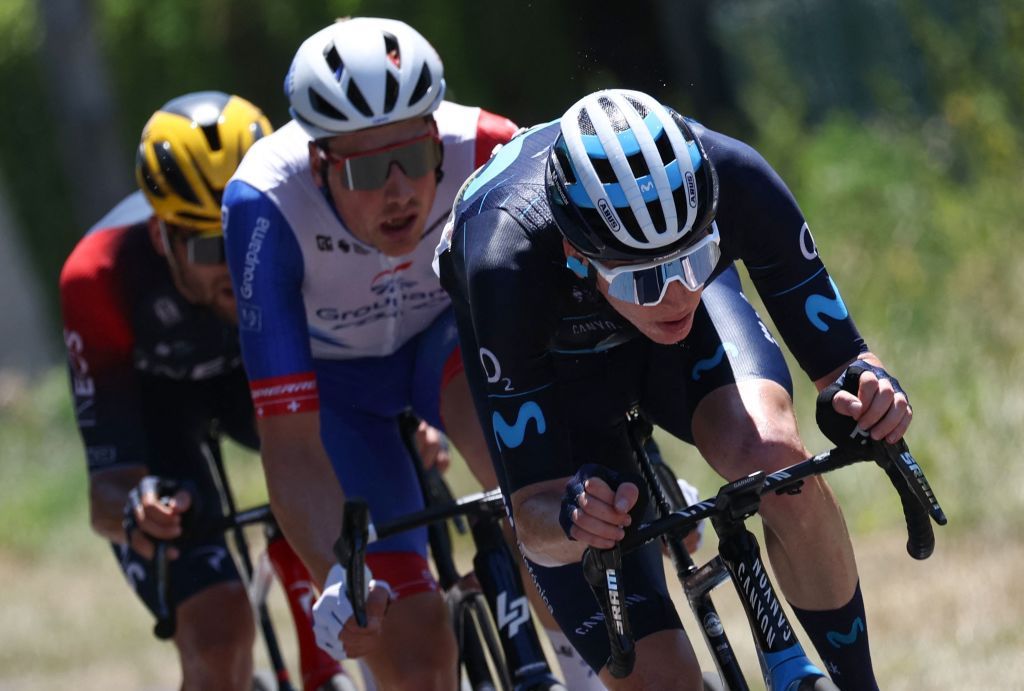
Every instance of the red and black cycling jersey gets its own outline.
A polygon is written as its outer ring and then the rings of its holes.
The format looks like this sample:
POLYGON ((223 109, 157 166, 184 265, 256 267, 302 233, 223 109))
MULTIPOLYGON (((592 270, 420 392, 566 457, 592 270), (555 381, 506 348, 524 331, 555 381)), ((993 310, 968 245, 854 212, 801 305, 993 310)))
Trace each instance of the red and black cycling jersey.
MULTIPOLYGON (((114 214, 116 226, 102 221, 82 238, 66 261, 60 276, 60 294, 75 414, 85 445, 90 472, 117 465, 150 465, 159 451, 152 448, 152 425, 161 424, 148 413, 153 407, 147 400, 147 381, 195 382, 195 389, 207 389, 213 380, 235 378, 244 393, 245 381, 236 329, 221 321, 211 310, 189 303, 176 289, 165 259, 156 252, 147 228, 150 211, 137 192, 118 208, 130 207, 130 213, 114 214)), ((254 445, 255 432, 243 426, 235 435, 254 445)))

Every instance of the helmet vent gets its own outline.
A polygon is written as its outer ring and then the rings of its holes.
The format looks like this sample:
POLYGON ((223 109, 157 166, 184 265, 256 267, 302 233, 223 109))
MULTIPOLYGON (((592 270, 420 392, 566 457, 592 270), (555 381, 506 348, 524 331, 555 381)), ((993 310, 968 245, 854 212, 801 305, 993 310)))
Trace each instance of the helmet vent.
POLYGON ((309 99, 312 106, 315 111, 320 114, 330 118, 344 121, 348 119, 345 115, 338 110, 322 97, 314 89, 309 88, 309 99))
POLYGON ((629 129, 628 123, 616 104, 606 97, 600 97, 597 102, 601 107, 615 132, 623 132, 629 129))
POLYGON ((578 124, 582 134, 587 135, 595 136, 597 133, 595 129, 588 113, 586 110, 581 110, 578 119, 578 124))
POLYGON ((676 158, 667 134, 663 130, 655 142, 663 164, 667 167, 676 158))
POLYGON ((600 180, 604 184, 610 184, 617 183, 618 179, 610 162, 607 158, 603 158, 591 157, 590 160, 592 165, 600 180))
POLYGON ((355 81, 350 81, 346 91, 346 95, 354 107, 365 117, 372 118, 374 114, 373 112, 355 81))
POLYGON ((209 144, 211 151, 217 151, 221 150, 222 146, 218 125, 214 123, 207 125, 203 125, 201 128, 209 144))
POLYGON ((397 38, 392 34, 387 32, 383 32, 386 53, 389 59, 397 68, 401 68, 401 54, 397 38))
POLYGON ((254 142, 262 138, 266 134, 262 126, 259 122, 251 122, 248 128, 254 142))
POLYGON ((166 196, 163 190, 156 180, 145 156, 144 147, 140 147, 137 154, 137 166, 141 174, 143 181, 147 188, 154 196, 162 198, 166 196))
POLYGON ((628 96, 623 97, 632 105, 637 112, 642 118, 648 115, 649 111, 645 105, 638 101, 628 96))
POLYGON ((175 194, 190 203, 198 204, 199 200, 188 181, 171 151, 171 143, 166 141, 156 142, 154 148, 159 166, 164 178, 175 194))
POLYGON ((326 51, 325 54, 325 58, 328 65, 336 79, 340 83, 342 75, 344 71, 344 64, 333 42, 326 51))
POLYGON ((577 182, 574 171, 564 150, 561 146, 554 148, 554 154, 557 160, 566 184, 573 184, 577 182))
POLYGON ((397 100, 399 88, 399 83, 389 71, 385 76, 385 95, 384 112, 389 113, 393 110, 397 100))
POLYGON ((428 92, 432 85, 432 78, 426 62, 424 62, 418 79, 412 94, 409 99, 409 105, 414 104, 424 97, 424 95, 428 92))
POLYGON ((650 175, 651 172, 646 160, 641 152, 638 152, 627 157, 633 176, 638 179, 650 175))
MULTIPOLYGON (((630 207, 616 208, 616 210, 625 228, 631 237, 638 242, 644 243, 647 239, 642 231, 634 213, 630 207)), ((665 224, 663 218, 661 223, 665 224)))
POLYGON ((667 230, 665 218, 661 203, 656 201, 646 203, 646 206, 653 226, 658 233, 663 233, 667 230))

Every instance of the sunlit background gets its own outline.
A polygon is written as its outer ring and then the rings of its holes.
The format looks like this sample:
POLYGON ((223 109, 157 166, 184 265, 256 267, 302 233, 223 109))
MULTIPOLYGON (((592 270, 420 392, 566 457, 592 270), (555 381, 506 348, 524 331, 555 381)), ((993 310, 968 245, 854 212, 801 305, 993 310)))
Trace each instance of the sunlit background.
MULTIPOLYGON (((916 415, 909 440, 951 518, 931 561, 911 565, 899 544, 900 514, 881 474, 862 468, 834 478, 865 570, 865 591, 881 680, 890 689, 1021 688, 1024 684, 1024 588, 1014 576, 1024 568, 1024 461, 1024 347, 1024 4, 1011 0, 847 0, 655 0, 564 2, 185 0, 0 0, 0 546, 0 688, 172 688, 176 667, 168 647, 149 639, 147 615, 124 586, 105 545, 87 529, 84 459, 71 414, 63 366, 56 279, 62 262, 84 230, 133 188, 134 149, 144 121, 163 101, 185 92, 210 88, 237 93, 260 105, 278 127, 288 119, 281 84, 292 55, 303 38, 340 15, 394 16, 415 25, 437 48, 445 63, 450 99, 498 112, 524 125, 555 119, 578 97, 599 87, 629 87, 647 91, 708 126, 754 144, 797 195, 824 258, 865 337, 909 391, 916 415)), ((662 438, 672 464, 709 494, 719 485, 690 448, 662 438)), ((255 502, 263 495, 257 461, 235 451, 232 465, 242 497, 255 502)), ((797 374, 797 405, 809 447, 823 447, 810 416, 813 388, 797 374)), ((471 483, 456 470, 455 485, 468 492, 471 483)))

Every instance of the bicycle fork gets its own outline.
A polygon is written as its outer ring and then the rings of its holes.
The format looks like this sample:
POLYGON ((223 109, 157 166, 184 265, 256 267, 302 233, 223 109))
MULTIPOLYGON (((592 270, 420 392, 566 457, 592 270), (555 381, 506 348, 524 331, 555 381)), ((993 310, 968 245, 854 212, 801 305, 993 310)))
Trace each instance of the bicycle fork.
POLYGON ((744 527, 743 520, 757 511, 760 498, 760 487, 764 481, 763 474, 757 473, 725 486, 719 493, 719 501, 726 502, 730 511, 712 519, 713 526, 720 539, 719 550, 721 562, 728 571, 748 619, 755 641, 762 672, 770 691, 796 691, 804 680, 827 676, 810 661, 798 640, 769 577, 755 536, 744 527))

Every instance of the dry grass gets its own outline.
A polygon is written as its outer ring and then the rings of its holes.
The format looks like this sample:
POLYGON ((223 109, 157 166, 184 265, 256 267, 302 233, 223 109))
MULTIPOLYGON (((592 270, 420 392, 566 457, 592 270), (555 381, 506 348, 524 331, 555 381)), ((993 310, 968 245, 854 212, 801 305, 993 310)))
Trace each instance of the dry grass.
MULTIPOLYGON (((940 534, 937 552, 929 561, 917 563, 905 555, 902 535, 877 533, 856 540, 867 601, 876 668, 883 688, 893 691, 904 689, 1024 689, 1024 582, 1018 577, 1024 570, 1024 543, 983 534, 959 538, 940 534)), ((59 558, 51 553, 34 561, 0 555, 0 582, 4 593, 0 606, 0 690, 36 691, 73 688, 83 691, 114 689, 173 689, 177 682, 176 660, 171 645, 156 642, 149 633, 151 623, 140 605, 133 601, 115 566, 97 541, 59 558)), ((734 594, 725 586, 715 599, 747 671, 754 676, 757 665, 748 648, 744 625, 734 594)), ((290 660, 295 657, 279 593, 274 593, 273 605, 290 660)), ((712 665, 703 650, 698 650, 707 669, 712 665)), ((684 617, 688 629, 696 635, 692 619, 684 617)))

